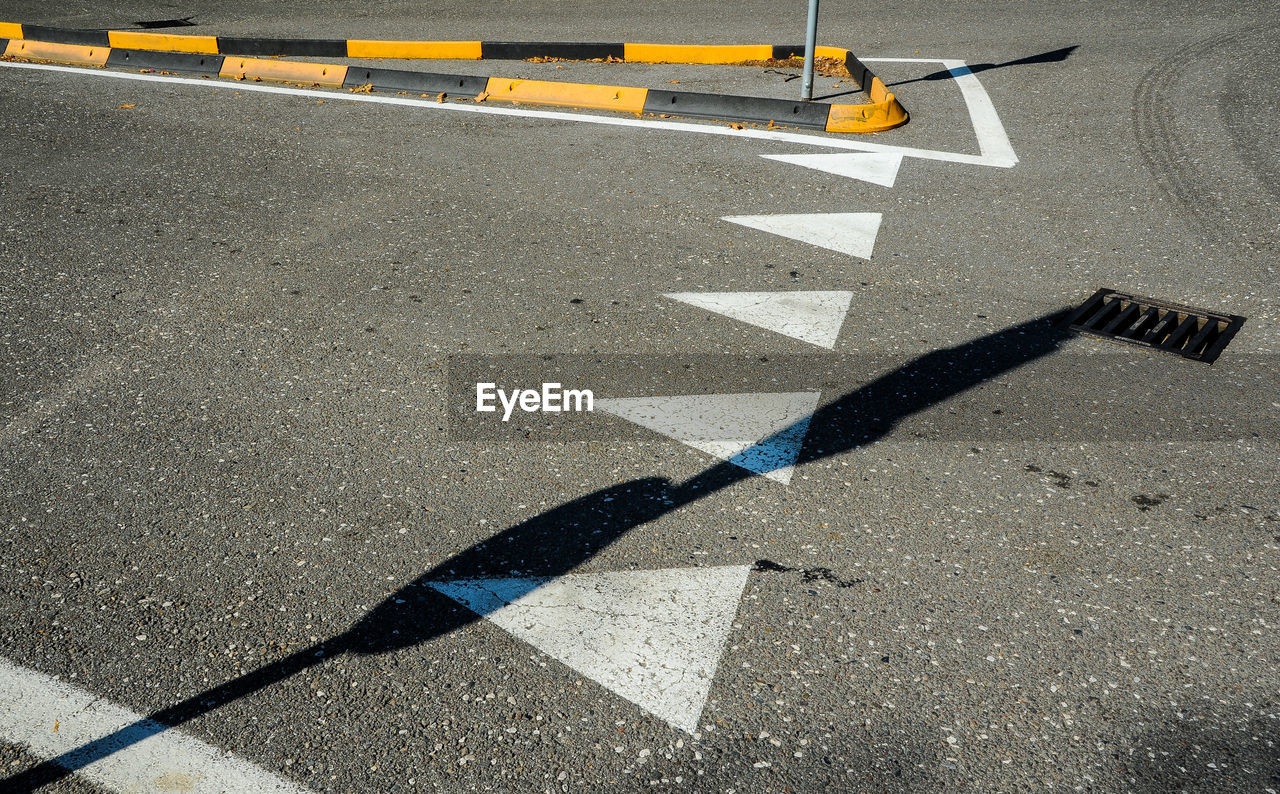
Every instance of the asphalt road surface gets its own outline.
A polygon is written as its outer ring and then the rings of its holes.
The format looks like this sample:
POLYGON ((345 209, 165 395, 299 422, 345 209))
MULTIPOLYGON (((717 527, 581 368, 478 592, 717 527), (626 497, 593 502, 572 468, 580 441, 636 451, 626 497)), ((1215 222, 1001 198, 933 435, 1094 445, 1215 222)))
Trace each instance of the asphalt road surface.
MULTIPOLYGON (((906 127, 872 136, 752 137, 714 121, 494 112, 495 103, 394 105, 345 91, 265 93, 266 83, 114 79, 95 71, 0 67, 0 791, 931 791, 1280 792, 1280 158, 1279 13, 1273 3, 824 4, 819 42, 853 48, 888 83, 913 116, 906 127), (1248 318, 1213 366, 1060 330, 1054 321, 1102 287, 1248 318), (476 386, 591 388, 596 410, 555 414, 474 410, 476 386), (881 184, 764 156, 856 153, 847 140, 875 144, 881 184), (812 229, 858 228, 842 249, 763 229, 793 215, 812 229)), ((190 17, 180 33, 347 38, 780 43, 803 40, 803 3, 416 3, 9 3, 2 20, 98 29, 190 17)), ((619 82, 664 89, 671 81, 778 97, 799 89, 793 71, 624 66, 619 82)), ((560 73, 605 82, 609 65, 570 64, 560 73)), ((556 64, 516 65, 554 80, 556 64)))

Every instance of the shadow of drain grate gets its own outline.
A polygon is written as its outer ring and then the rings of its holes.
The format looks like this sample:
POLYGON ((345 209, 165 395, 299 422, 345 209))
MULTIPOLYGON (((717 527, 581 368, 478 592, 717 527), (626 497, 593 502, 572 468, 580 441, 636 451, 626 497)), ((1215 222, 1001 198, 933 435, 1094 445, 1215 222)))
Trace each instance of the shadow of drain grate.
POLYGON ((1245 322, 1246 318, 1181 305, 1101 288, 1062 321, 1062 327, 1110 340, 1149 348, 1208 364, 1216 359, 1245 322))

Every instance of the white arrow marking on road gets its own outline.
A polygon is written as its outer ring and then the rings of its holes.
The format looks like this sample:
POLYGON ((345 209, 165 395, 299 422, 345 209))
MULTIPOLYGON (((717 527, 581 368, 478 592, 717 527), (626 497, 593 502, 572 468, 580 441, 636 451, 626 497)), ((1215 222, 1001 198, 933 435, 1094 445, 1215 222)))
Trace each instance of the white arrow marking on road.
POLYGON ((734 292, 668 293, 666 297, 810 343, 828 349, 833 349, 854 293, 847 291, 798 291, 794 292, 734 292))
POLYGON ((826 154, 760 155, 764 158, 793 164, 841 176, 860 180, 887 187, 893 187, 903 158, 902 154, 884 153, 845 153, 840 154, 826 154))
POLYGON ((596 407, 780 483, 789 484, 820 392, 807 391, 790 393, 747 393, 596 399, 596 407))
POLYGON ((866 259, 871 257, 881 220, 881 213, 821 213, 817 214, 790 214, 723 217, 723 220, 866 259))
POLYGON ((149 792, 178 791, 202 793, 243 792, 247 794, 302 794, 307 790, 178 730, 146 719, 141 715, 48 675, 0 659, 0 737, 26 747, 31 753, 44 758, 60 758, 80 767, 75 773, 99 787, 120 792, 149 792), (93 742, 105 739, 102 746, 87 748, 93 742))
POLYGON ((430 586, 498 626, 679 729, 692 734, 702 713, 749 571, 749 566, 715 567, 567 575, 556 578, 480 579, 435 583, 430 586))

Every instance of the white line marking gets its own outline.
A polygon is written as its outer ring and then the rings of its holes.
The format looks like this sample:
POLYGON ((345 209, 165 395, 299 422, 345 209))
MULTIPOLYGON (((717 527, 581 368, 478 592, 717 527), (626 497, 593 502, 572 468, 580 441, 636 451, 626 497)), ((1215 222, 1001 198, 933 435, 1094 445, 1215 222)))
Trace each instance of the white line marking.
POLYGON ((819 396, 817 390, 791 393, 741 393, 596 399, 597 408, 662 434, 752 472, 788 485, 819 396))
POLYGON ((101 787, 120 792, 168 792, 268 794, 301 794, 307 790, 172 728, 148 721, 141 715, 44 674, 0 659, 0 737, 23 746, 44 759, 68 755, 78 762, 84 757, 75 753, 94 741, 116 734, 106 747, 96 747, 92 754, 110 753, 89 762, 75 773, 101 787))
POLYGON ((666 297, 828 349, 833 349, 854 294, 848 291, 795 291, 791 292, 703 292, 667 293, 666 297))
POLYGON ((917 158, 996 167, 1012 167, 1017 160, 986 92, 961 60, 863 58, 867 61, 939 62, 949 69, 963 69, 965 73, 957 75, 957 83, 967 77, 971 82, 967 90, 962 84, 962 91, 977 133, 981 155, 939 151, 806 134, 752 129, 737 130, 729 127, 659 120, 608 117, 585 114, 501 107, 472 103, 467 104, 427 100, 286 87, 124 72, 47 64, 0 61, 0 67, 73 73, 113 79, 182 84, 207 88, 298 96, 313 98, 318 94, 333 100, 399 105, 437 111, 465 112, 567 121, 626 127, 656 129, 798 144, 845 150, 895 153, 917 158))
POLYGON ((978 79, 963 61, 944 61, 944 66, 949 69, 965 100, 983 157, 993 164, 1006 163, 1006 167, 1012 167, 1018 160, 987 92, 978 79))
POLYGON ((763 158, 789 163, 836 175, 868 182, 886 187, 893 187, 903 158, 902 154, 876 153, 832 153, 780 155, 774 154, 761 154, 763 158))
POLYGON ((505 630, 681 730, 693 734, 705 704, 749 571, 749 566, 712 567, 565 575, 558 578, 482 579, 435 583, 430 585, 505 630))
POLYGON ((813 214, 791 214, 726 216, 722 220, 865 259, 871 258, 882 217, 882 213, 817 213, 813 214))

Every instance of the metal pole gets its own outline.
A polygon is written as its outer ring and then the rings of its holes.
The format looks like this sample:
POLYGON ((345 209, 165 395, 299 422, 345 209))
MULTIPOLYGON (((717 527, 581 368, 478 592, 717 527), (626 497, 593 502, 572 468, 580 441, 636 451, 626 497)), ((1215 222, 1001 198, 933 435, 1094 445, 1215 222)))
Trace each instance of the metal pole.
POLYGON ((814 53, 816 42, 817 21, 819 0, 809 0, 808 11, 805 57, 803 73, 802 100, 807 101, 812 100, 813 92, 814 53))

